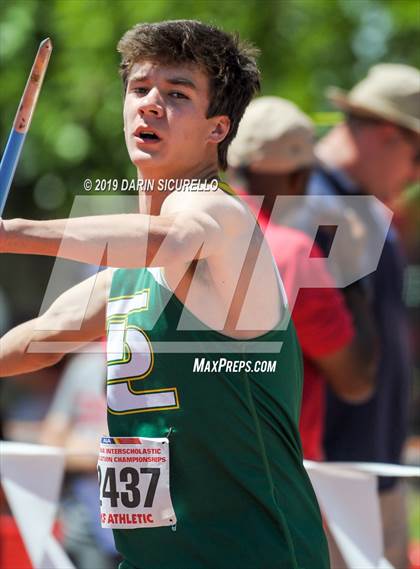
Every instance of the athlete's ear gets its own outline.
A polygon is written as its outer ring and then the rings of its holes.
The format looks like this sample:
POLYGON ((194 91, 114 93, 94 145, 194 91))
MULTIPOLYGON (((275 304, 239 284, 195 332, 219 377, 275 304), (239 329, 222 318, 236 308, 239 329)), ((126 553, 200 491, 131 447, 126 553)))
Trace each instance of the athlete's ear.
POLYGON ((213 143, 218 144, 223 141, 229 132, 230 128, 230 120, 228 116, 223 115, 221 116, 213 117, 210 119, 211 123, 211 129, 208 138, 209 142, 213 143))

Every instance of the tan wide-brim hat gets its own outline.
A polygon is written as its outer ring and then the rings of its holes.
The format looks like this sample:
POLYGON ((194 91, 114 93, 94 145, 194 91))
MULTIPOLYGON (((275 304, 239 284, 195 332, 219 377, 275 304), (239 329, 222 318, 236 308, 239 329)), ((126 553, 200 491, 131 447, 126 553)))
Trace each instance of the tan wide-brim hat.
POLYGON ((413 67, 401 64, 384 64, 374 65, 369 71, 367 77, 357 84, 348 92, 335 87, 328 88, 326 94, 328 99, 341 110, 363 116, 388 120, 393 123, 407 128, 420 134, 420 71, 413 67))
POLYGON ((259 172, 281 174, 290 172, 313 165, 315 161, 314 150, 314 127, 312 121, 295 105, 289 101, 278 97, 261 97, 252 101, 247 108, 239 125, 238 131, 228 150, 228 165, 235 168, 246 167, 255 172, 259 172))

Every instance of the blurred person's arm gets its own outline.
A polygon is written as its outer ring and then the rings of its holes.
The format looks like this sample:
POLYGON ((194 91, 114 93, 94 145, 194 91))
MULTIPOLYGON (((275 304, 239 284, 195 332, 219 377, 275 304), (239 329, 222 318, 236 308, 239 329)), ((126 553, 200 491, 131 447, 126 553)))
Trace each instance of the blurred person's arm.
POLYGON ((96 469, 99 447, 99 438, 95 441, 80 435, 72 431, 72 426, 67 415, 56 413, 49 414, 42 425, 39 438, 39 443, 45 445, 60 447, 66 451, 66 470, 73 472, 79 472, 83 471, 90 472, 96 469))
POLYGON ((293 261, 288 257, 278 259, 279 268, 283 278, 287 294, 293 297, 295 289, 305 282, 317 282, 317 288, 300 288, 292 314, 304 356, 314 363, 337 396, 348 402, 362 402, 371 397, 374 391, 378 350, 373 315, 363 291, 359 285, 353 285, 344 289, 338 289, 326 265, 322 260, 323 255, 318 247, 310 242, 311 249, 318 262, 315 266, 307 260, 308 242, 301 241, 301 249, 293 251, 293 261))
POLYGON ((62 367, 61 363, 33 372, 16 376, 13 381, 1 382, 4 424, 4 439, 13 441, 37 444, 42 423, 44 419, 60 376, 62 367))
POLYGON ((67 342, 72 343, 72 349, 99 338, 105 334, 105 324, 106 306, 112 271, 111 269, 91 277, 68 290, 59 297, 43 315, 17 326, 4 335, 0 340, 0 376, 4 377, 17 375, 37 370, 53 365, 62 359, 65 353, 27 352, 32 342, 67 342), (86 299, 90 300, 86 308, 86 299))
MULTIPOLYGON (((328 353, 313 356, 315 363, 325 376, 331 388, 337 396, 349 403, 359 403, 368 399, 373 395, 379 352, 378 338, 372 310, 366 292, 361 283, 357 282, 349 286, 334 290, 329 299, 325 298, 324 310, 326 318, 324 322, 333 317, 335 311, 336 327, 336 334, 341 335, 336 326, 340 321, 345 328, 346 310, 350 315, 352 320, 353 334, 351 341, 347 342, 337 350, 332 350, 328 353), (327 302, 331 304, 327 309, 327 302)), ((346 237, 336 242, 336 253, 339 263, 337 268, 343 281, 350 280, 360 273, 362 259, 366 249, 367 231, 364 224, 353 210, 346 208, 341 213, 341 229, 346 237)), ((314 256, 323 256, 320 251, 314 256)), ((323 277, 329 279, 329 272, 323 277)), ((333 278, 330 286, 334 286, 333 278)))
POLYGON ((106 370, 105 353, 86 354, 71 355, 66 364, 54 393, 54 397, 41 427, 39 441, 42 444, 61 447, 66 451, 66 469, 73 472, 91 472, 96 470, 96 466, 100 436, 107 433, 105 388, 106 370))
POLYGON ((314 357, 314 361, 324 374, 331 388, 339 398, 351 403, 359 403, 368 399, 373 395, 375 387, 375 379, 379 354, 378 340, 372 311, 363 289, 357 285, 352 285, 339 292, 344 298, 352 319, 354 332, 351 341, 336 351, 323 355, 314 357))

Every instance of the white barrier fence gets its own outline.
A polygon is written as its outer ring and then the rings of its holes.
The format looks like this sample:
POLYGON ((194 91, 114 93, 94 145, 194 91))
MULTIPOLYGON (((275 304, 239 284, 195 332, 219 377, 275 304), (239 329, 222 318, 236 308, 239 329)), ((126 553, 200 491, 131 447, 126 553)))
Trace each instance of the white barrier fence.
MULTIPOLYGON (((349 569, 392 569, 391 564, 384 558, 380 512, 376 476, 420 477, 420 467, 372 463, 322 463, 305 461, 305 466, 309 475, 325 518, 349 569)), ((65 463, 64 451, 58 448, 22 443, 2 442, 0 468, 4 490, 32 563, 35 569, 75 569, 73 565, 51 532, 57 512, 65 463)))

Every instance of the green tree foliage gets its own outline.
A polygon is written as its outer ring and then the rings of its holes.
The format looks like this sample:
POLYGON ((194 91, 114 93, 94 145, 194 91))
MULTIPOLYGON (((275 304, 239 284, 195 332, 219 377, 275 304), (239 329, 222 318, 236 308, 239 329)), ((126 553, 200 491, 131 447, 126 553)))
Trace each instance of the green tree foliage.
POLYGON ((323 98, 324 87, 331 84, 349 87, 364 74, 370 65, 382 60, 420 64, 420 54, 417 46, 420 7, 417 0, 265 0, 226 1, 168 0, 23 0, 3 1, 1 7, 0 49, 1 65, 1 92, 0 144, 4 146, 39 41, 49 35, 55 44, 51 62, 14 184, 19 190, 11 194, 7 212, 14 215, 42 215, 47 211, 66 213, 73 191, 79 191, 81 182, 86 177, 132 177, 134 172, 127 159, 123 140, 121 115, 122 93, 117 71, 118 59, 115 47, 123 32, 137 22, 169 19, 194 18, 220 25, 252 41, 261 49, 260 63, 263 76, 263 93, 280 95, 295 101, 311 114, 329 109, 323 98))
POLYGON ((1 76, 0 103, 0 145, 3 150, 39 42, 48 35, 52 38, 54 49, 45 81, 4 215, 34 218, 68 216, 75 193, 80 192, 84 178, 132 178, 135 174, 126 154, 122 130, 122 90, 117 72, 118 58, 116 43, 123 33, 136 23, 170 19, 193 18, 220 25, 227 30, 236 31, 261 49, 260 63, 263 79, 263 94, 276 94, 293 100, 311 115, 330 110, 322 95, 327 84, 349 87, 363 75, 372 64, 381 61, 399 61, 419 66, 418 36, 420 11, 419 0, 127 0, 3 0, 0 4, 0 54, 1 76))

